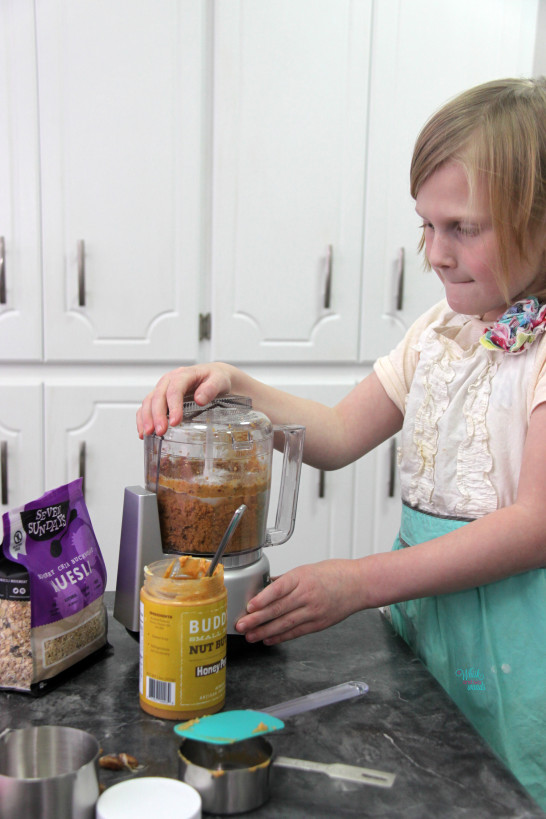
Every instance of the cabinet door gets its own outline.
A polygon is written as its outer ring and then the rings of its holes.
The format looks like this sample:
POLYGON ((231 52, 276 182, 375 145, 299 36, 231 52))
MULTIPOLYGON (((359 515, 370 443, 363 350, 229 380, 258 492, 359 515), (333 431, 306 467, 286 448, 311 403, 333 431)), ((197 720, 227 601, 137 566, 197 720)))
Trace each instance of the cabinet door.
POLYGON ((198 344, 198 286, 201 269, 203 148, 207 143, 203 117, 203 64, 206 4, 182 0, 116 0, 41 0, 36 5, 41 149, 45 307, 45 348, 47 360, 195 360, 198 344))
POLYGON ((425 272, 418 257, 419 223, 409 191, 409 169, 414 142, 421 128, 432 113, 451 97, 479 83, 505 76, 531 75, 532 70, 537 4, 536 0, 451 0, 439 3, 434 0, 381 0, 375 7, 368 149, 362 314, 363 324, 360 353, 363 360, 372 360, 394 347, 411 323, 428 307, 445 294, 434 272, 425 272))
POLYGON ((143 445, 136 432, 135 416, 142 399, 154 384, 144 382, 132 385, 95 384, 91 385, 50 385, 45 386, 45 444, 46 482, 48 489, 66 483, 80 476, 84 478, 85 499, 93 525, 107 567, 109 591, 115 589, 116 583, 124 490, 127 485, 144 485, 144 464, 143 445))
MULTIPOLYGON (((271 565, 271 574, 275 576, 297 566, 331 558, 348 558, 356 556, 353 545, 354 515, 354 465, 322 474, 314 468, 304 465, 302 469, 294 534, 285 544, 268 548, 264 551, 271 565)), ((273 384, 294 394, 333 406, 343 398, 354 385, 354 381, 348 379, 346 383, 330 384, 273 384)), ((268 525, 274 524, 280 481, 282 453, 274 452, 271 498, 268 525)), ((371 539, 371 524, 367 535, 368 526, 363 515, 363 529, 358 534, 366 541, 371 539)))
POLYGON ((213 194, 212 263, 213 289, 212 335, 214 356, 242 361, 307 361, 356 360, 358 344, 359 303, 371 18, 372 0, 306 0, 302 3, 291 0, 225 0, 215 5, 214 34, 213 194))
POLYGON ((355 548, 356 556, 362 556, 391 550, 400 526, 401 510, 398 463, 398 448, 401 436, 397 435, 382 444, 357 463, 355 476, 356 492, 359 502, 355 508, 355 548), (366 531, 367 538, 359 537, 361 531, 366 531))
POLYGON ((30 0, 7 0, 0 4, 0 315, 0 360, 40 360, 42 356, 42 298, 41 283, 37 93, 34 30, 34 3, 30 0))
POLYGON ((43 400, 42 385, 38 383, 4 383, 0 384, 0 513, 5 512, 23 505, 41 496, 45 490, 44 483, 44 466, 42 433, 43 423, 43 400))

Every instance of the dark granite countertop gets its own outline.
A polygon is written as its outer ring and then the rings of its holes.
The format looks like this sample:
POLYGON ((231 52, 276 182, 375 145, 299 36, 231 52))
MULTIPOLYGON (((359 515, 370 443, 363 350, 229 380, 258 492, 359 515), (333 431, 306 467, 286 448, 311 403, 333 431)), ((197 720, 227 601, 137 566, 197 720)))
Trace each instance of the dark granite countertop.
MULTIPOLYGON (((446 694, 377 610, 359 613, 333 628, 273 648, 247 645, 242 638, 232 637, 228 649, 227 708, 264 707, 348 680, 364 680, 370 687, 367 696, 289 718, 284 729, 270 738, 276 754, 328 762, 344 762, 397 774, 392 789, 335 781, 322 774, 275 768, 272 773, 271 798, 266 804, 246 816, 294 818, 323 817, 404 817, 417 819, 461 817, 518 817, 522 819, 545 816, 483 741, 446 694)), ((13 693, 0 692, 0 731, 35 724, 60 724, 87 730, 96 736, 105 754, 126 752, 137 757, 142 766, 137 773, 101 770, 101 782, 107 787, 132 775, 177 777, 177 739, 172 729, 173 722, 152 717, 141 710, 138 701, 139 645, 112 616, 113 592, 106 595, 109 612, 109 639, 112 647, 104 657, 40 698, 13 693)))

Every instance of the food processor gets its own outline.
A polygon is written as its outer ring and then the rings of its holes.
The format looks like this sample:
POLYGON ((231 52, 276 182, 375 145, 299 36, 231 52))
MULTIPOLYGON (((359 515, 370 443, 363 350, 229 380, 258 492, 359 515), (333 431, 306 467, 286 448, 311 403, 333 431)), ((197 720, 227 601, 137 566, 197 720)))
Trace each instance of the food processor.
POLYGON ((297 502, 305 428, 297 425, 273 425, 266 415, 253 409, 251 397, 226 394, 201 407, 191 399, 184 401, 182 423, 175 427, 169 426, 164 436, 146 436, 144 440, 145 486, 125 487, 114 615, 133 635, 139 632, 139 596, 145 565, 164 556, 184 554, 205 557, 213 556, 236 510, 244 503, 246 509, 222 559, 227 595, 228 634, 237 634, 234 623, 245 612, 248 601, 270 582, 270 565, 263 548, 285 543, 293 533, 297 502), (274 527, 267 529, 274 441, 283 451, 282 473, 274 527))

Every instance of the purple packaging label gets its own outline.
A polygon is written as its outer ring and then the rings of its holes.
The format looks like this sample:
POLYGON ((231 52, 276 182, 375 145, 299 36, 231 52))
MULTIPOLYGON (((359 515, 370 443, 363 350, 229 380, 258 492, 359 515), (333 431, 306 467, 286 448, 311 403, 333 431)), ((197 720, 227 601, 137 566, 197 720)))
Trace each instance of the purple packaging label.
POLYGON ((40 498, 3 515, 4 532, 3 551, 6 558, 24 566, 29 573, 31 602, 31 626, 35 627, 51 623, 78 612, 103 595, 106 584, 106 567, 91 522, 81 489, 82 481, 78 480, 48 492, 40 498))
MULTIPOLYGON (((62 533, 66 528, 68 520, 68 501, 60 502, 62 503, 50 505, 44 508, 34 509, 24 509, 20 512, 21 522, 26 535, 37 541, 49 540, 59 534, 62 538, 62 533)), ((76 512, 73 508, 72 513, 76 512)))

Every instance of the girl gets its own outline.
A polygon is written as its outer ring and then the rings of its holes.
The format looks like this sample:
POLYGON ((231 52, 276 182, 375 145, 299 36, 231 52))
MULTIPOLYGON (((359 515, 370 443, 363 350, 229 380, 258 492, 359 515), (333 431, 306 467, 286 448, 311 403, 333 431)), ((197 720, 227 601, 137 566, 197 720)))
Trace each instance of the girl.
POLYGON ((138 410, 138 434, 165 433, 168 409, 173 426, 181 421, 183 395, 192 391, 202 405, 224 391, 245 394, 275 422, 306 425, 305 462, 321 469, 337 469, 360 457, 402 428, 400 463, 403 509, 400 533, 393 551, 353 560, 331 560, 288 571, 251 600, 237 627, 247 640, 273 644, 333 625, 359 609, 389 605, 393 625, 544 809, 546 801, 546 437, 546 81, 508 79, 479 86, 455 98, 430 119, 417 140, 411 167, 411 189, 422 224, 426 260, 445 286, 446 299, 424 314, 392 353, 376 362, 373 372, 333 409, 264 386, 231 365, 219 363, 181 368, 165 375, 138 410))

